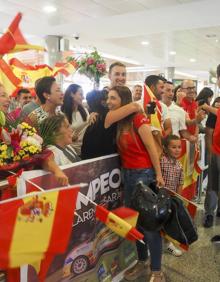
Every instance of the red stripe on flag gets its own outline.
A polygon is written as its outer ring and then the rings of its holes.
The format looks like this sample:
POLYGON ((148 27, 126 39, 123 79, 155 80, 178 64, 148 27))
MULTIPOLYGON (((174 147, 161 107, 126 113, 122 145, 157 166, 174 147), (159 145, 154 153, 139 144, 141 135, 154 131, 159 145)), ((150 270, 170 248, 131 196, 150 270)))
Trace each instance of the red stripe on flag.
POLYGON ((109 213, 109 211, 102 206, 98 205, 96 207, 96 216, 101 222, 105 223, 107 220, 109 213))
POLYGON ((144 237, 145 236, 136 229, 137 228, 132 227, 129 231, 126 236, 126 240, 127 239, 131 241, 142 240, 144 237))
POLYGON ((0 235, 0 268, 5 269, 3 268, 8 268, 9 264, 9 254, 11 243, 13 238, 13 234, 16 222, 18 208, 23 204, 23 200, 16 200, 9 202, 0 204, 0 226, 1 230, 0 235))
POLYGON ((78 193, 80 188, 79 187, 75 187, 65 190, 59 191, 56 208, 54 219, 53 227, 51 236, 47 251, 45 254, 45 259, 41 263, 40 271, 39 276, 40 281, 45 281, 46 274, 55 254, 60 253, 64 253, 67 247, 73 226, 73 222, 76 203, 78 193))
POLYGON ((16 77, 9 66, 8 65, 3 59, 0 59, 0 69, 5 75, 12 84, 16 87, 21 83, 21 80, 16 77))
POLYGON ((196 186, 197 182, 195 182, 190 185, 186 187, 184 187, 181 193, 181 197, 182 196, 187 199, 189 200, 193 199, 196 194, 196 186))

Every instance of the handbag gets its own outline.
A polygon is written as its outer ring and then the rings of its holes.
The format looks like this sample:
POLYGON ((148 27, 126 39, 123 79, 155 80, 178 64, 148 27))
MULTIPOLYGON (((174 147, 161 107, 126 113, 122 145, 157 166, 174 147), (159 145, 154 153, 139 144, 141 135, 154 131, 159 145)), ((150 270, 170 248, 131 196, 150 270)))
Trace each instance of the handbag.
POLYGON ((170 206, 171 206, 170 197, 166 190, 167 189, 160 188, 160 189, 156 187, 155 183, 148 186, 143 184, 143 182, 139 182, 137 185, 135 190, 132 196, 131 203, 131 207, 139 212, 138 223, 144 230, 149 231, 156 231, 161 230, 164 224, 168 219, 170 215, 171 211, 170 206))

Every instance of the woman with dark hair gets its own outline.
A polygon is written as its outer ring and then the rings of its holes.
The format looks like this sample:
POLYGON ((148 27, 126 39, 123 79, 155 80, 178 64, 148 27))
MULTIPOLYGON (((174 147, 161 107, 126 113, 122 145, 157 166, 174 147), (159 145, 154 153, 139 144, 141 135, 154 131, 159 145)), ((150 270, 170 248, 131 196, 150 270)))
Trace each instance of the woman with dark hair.
POLYGON ((108 112, 106 105, 107 92, 104 90, 101 91, 97 90, 93 90, 87 94, 86 98, 89 109, 90 112, 97 113, 97 116, 95 122, 89 125, 86 130, 84 135, 83 140, 81 151, 81 155, 82 159, 88 159, 97 157, 111 154, 117 152, 116 146, 115 142, 116 130, 117 129, 116 124, 113 125, 107 129, 104 128, 104 123, 106 115, 108 112))
POLYGON ((115 111, 111 116, 113 120, 113 124, 106 129, 104 126, 105 119, 109 111, 106 105, 108 91, 104 89, 102 91, 94 90, 88 93, 86 97, 90 112, 96 113, 97 115, 95 121, 88 126, 84 135, 81 154, 82 159, 88 159, 102 156, 112 154, 117 152, 116 140, 117 126, 116 122, 133 113, 141 111, 141 107, 138 103, 134 102, 128 104, 115 111))
MULTIPOLYGON (((140 181, 147 185, 156 180, 159 187, 164 185, 160 167, 159 158, 155 145, 148 119, 143 113, 133 113, 120 120, 117 124, 117 145, 122 164, 122 177, 124 184, 125 206, 131 206, 131 201, 132 195, 137 184, 140 181)), ((145 246, 137 241, 138 263, 124 275, 126 279, 131 280, 131 278, 136 279, 147 272, 147 267, 146 262, 148 258, 148 245, 151 258, 151 267, 152 273, 150 282, 165 282, 165 278, 161 270, 162 248, 162 241, 159 231, 147 231, 140 228, 144 235, 145 246)), ((109 90, 107 103, 109 110, 110 110, 105 119, 105 127, 108 128, 115 121, 112 117, 115 111, 117 111, 124 106, 132 102, 132 93, 126 86, 116 86, 109 90)))
POLYGON ((196 102, 197 100, 199 104, 200 100, 202 103, 206 103, 206 104, 210 105, 211 100, 214 94, 214 93, 210 88, 206 87, 204 87, 199 93, 197 97, 196 98, 196 102))
POLYGON ((64 100, 63 104, 61 108, 62 112, 65 113, 66 116, 69 122, 72 127, 74 136, 73 137, 74 142, 73 146, 79 156, 81 153, 81 149, 83 136, 85 132, 88 122, 89 114, 86 108, 84 108, 82 104, 83 98, 83 92, 81 86, 76 84, 72 84, 70 85, 69 85, 65 92, 64 96, 64 100))

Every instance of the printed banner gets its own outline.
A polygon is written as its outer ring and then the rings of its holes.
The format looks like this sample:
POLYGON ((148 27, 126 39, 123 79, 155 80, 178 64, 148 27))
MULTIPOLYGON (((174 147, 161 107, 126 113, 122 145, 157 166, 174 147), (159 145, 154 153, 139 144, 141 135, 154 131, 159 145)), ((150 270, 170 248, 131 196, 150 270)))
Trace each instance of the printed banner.
MULTIPOLYGON (((71 236, 68 247, 64 255, 56 256, 49 268, 46 281, 85 281, 89 282, 102 281, 112 281, 117 274, 127 267, 136 259, 135 244, 128 241, 124 240, 111 231, 110 229, 95 218, 95 206, 79 193, 76 205, 76 213, 73 225, 74 230, 71 236)), ((110 155, 110 156, 84 161, 63 167, 63 169, 69 178, 70 185, 81 183, 87 183, 89 184, 79 191, 98 204, 111 210, 121 206, 123 195, 121 185, 120 163, 117 155, 110 155)), ((27 182, 28 179, 42 188, 48 190, 59 186, 53 175, 40 171, 23 172, 19 185, 19 193, 21 194, 32 191, 36 189, 31 183, 27 182)), ((37 277, 34 269, 29 265, 27 273, 27 281, 37 281, 37 277)), ((24 273, 22 273, 22 282, 24 282, 24 273)))

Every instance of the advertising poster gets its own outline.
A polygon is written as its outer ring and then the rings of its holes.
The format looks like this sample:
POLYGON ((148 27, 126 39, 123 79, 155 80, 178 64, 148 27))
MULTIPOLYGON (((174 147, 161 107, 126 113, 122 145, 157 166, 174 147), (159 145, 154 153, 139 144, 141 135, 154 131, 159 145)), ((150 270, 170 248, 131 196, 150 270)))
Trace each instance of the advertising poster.
MULTIPOLYGON (((68 247, 65 254, 57 255, 50 266, 47 275, 46 282, 67 281, 93 282, 98 281, 112 281, 116 275, 131 264, 136 258, 135 249, 135 245, 119 237, 103 224, 95 219, 95 205, 78 193, 76 208, 76 213, 73 224, 73 231, 71 235, 68 247)), ((117 155, 110 155, 110 156, 84 161, 63 167, 64 171, 69 178, 70 185, 80 183, 87 183, 88 185, 82 188, 80 192, 96 203, 104 206, 110 210, 114 209, 122 205, 123 191, 122 191, 119 159, 117 155)), ((42 170, 33 172, 25 172, 22 176, 20 183, 20 194, 30 192, 33 187, 27 180, 29 180, 45 190, 54 188, 59 186, 52 174, 45 174, 42 170)), ((27 269, 27 281, 30 282, 38 281, 35 269, 30 266, 27 269)), ((22 282, 24 282, 24 273, 22 276, 22 282)))

